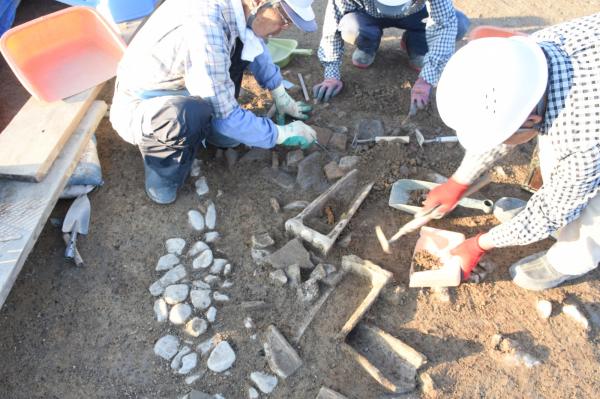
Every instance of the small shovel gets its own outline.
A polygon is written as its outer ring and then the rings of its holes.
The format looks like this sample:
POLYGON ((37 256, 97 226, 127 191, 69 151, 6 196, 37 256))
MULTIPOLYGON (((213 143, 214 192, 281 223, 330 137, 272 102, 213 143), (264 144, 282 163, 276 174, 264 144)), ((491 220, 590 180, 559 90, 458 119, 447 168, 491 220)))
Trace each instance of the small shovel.
POLYGON ((442 136, 431 139, 425 139, 422 133, 417 129, 415 129, 415 135, 417 139, 417 141, 420 147, 423 148, 423 144, 434 143, 453 143, 458 142, 458 137, 456 136, 442 136))
POLYGON ((62 228, 63 233, 70 233, 70 238, 67 244, 65 252, 65 257, 68 259, 74 259, 76 251, 76 242, 78 234, 88 234, 91 209, 91 206, 87 195, 83 195, 74 200, 65 217, 62 228))

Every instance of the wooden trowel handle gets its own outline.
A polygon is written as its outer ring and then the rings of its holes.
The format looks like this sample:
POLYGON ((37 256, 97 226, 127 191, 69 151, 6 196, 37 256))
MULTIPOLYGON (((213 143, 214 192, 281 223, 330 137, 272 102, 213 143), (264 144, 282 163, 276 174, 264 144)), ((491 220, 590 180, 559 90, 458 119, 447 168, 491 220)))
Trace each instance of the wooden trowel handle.
POLYGON ((311 49, 294 49, 293 51, 292 49, 292 54, 303 55, 309 56, 313 54, 313 50, 311 49))

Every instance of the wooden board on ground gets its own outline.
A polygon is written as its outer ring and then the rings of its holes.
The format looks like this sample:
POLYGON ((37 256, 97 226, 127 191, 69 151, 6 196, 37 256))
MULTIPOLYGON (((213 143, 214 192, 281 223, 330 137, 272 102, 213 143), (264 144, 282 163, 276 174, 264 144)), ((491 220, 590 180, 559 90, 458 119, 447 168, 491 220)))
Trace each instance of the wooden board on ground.
POLYGON ((4 303, 27 257, 38 237, 51 211, 54 207, 87 144, 107 110, 107 104, 102 101, 94 101, 91 106, 65 145, 43 181, 39 183, 0 179, 0 307, 4 303))
POLYGON ((100 84, 83 92, 60 101, 47 104, 31 97, 0 135, 0 178, 39 182, 43 180, 58 155, 69 138, 84 116, 90 105, 98 95, 104 84, 100 84))

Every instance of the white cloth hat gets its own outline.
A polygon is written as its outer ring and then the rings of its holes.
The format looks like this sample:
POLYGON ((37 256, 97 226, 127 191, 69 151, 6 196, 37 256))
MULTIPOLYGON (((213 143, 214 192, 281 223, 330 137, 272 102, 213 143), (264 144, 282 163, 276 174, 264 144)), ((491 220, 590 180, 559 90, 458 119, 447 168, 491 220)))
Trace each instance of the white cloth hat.
POLYGON ((542 97, 546 89, 548 77, 548 69, 546 57, 540 47, 532 40, 526 37, 515 36, 508 38, 484 38, 472 41, 456 52, 451 58, 443 71, 439 81, 436 94, 438 111, 444 123, 456 131, 459 141, 467 150, 481 152, 486 151, 502 143, 519 129, 542 97))

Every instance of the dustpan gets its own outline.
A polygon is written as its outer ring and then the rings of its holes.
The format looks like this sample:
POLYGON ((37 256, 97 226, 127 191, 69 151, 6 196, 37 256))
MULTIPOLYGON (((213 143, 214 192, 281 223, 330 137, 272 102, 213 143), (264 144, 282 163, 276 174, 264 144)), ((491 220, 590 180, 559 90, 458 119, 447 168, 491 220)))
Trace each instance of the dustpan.
POLYGON ((282 68, 286 66, 290 62, 292 55, 296 54, 301 55, 307 55, 309 56, 313 54, 313 49, 297 49, 298 45, 297 41, 293 39, 271 38, 268 41, 267 46, 271 55, 273 62, 282 68))
POLYGON ((461 275, 460 258, 450 255, 450 251, 460 244, 465 240, 465 236, 460 233, 423 226, 420 231, 420 236, 416 243, 410 268, 410 272, 409 287, 449 287, 458 286, 461 281, 461 275), (415 271, 414 257, 418 252, 423 250, 428 252, 439 259, 442 267, 437 269, 422 271, 415 271))
POLYGON ((94 9, 82 6, 69 8, 43 16, 8 30, 0 39, 0 50, 11 68, 23 86, 37 99, 48 102, 64 99, 97 85, 113 77, 116 73, 118 63, 122 57, 126 47, 122 39, 94 9))

